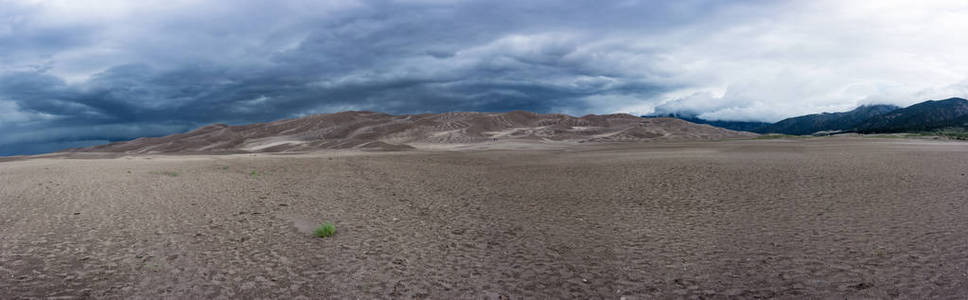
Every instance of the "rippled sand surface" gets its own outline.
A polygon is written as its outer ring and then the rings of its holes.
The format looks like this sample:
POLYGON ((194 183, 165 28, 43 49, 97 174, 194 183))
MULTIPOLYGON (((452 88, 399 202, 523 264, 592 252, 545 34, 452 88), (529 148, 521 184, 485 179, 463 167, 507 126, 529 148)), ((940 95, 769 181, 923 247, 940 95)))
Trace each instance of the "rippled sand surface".
POLYGON ((600 145, 508 150, 418 151, 383 153, 341 151, 288 155, 157 156, 41 158, 0 162, 0 295, 7 297, 184 298, 544 298, 858 298, 967 298, 968 287, 968 144, 896 139, 818 138, 814 139, 600 145), (334 222, 337 235, 324 239, 312 237, 311 229, 324 222, 334 222))

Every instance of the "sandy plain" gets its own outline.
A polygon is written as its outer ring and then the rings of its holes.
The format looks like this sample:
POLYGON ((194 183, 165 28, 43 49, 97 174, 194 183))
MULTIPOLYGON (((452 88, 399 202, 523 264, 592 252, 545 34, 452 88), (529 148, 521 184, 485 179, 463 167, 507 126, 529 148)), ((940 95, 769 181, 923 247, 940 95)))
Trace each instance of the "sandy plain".
POLYGON ((828 137, 812 139, 556 146, 546 149, 532 145, 517 149, 467 147, 460 151, 423 150, 398 152, 335 151, 286 155, 252 154, 197 156, 166 155, 57 157, 0 161, 0 298, 401 298, 466 299, 571 298, 613 299, 686 298, 917 298, 966 299, 968 289, 968 144, 917 140, 828 137), (311 236, 312 227, 327 221, 336 223, 337 235, 323 239, 311 236))

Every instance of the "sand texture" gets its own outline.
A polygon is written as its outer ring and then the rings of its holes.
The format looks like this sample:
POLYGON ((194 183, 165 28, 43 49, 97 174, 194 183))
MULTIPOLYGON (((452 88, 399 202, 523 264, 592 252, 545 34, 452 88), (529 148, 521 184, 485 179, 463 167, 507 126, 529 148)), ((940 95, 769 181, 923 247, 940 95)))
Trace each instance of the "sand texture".
POLYGON ((637 299, 670 298, 742 299, 759 298, 837 298, 966 299, 968 288, 968 143, 837 137, 790 140, 755 140, 581 145, 546 149, 381 152, 335 151, 302 154, 142 155, 97 159, 56 157, 0 162, 0 298, 263 298, 286 299, 351 298, 515 299, 524 298, 637 299), (335 237, 313 238, 311 229, 326 221, 336 224, 335 237))
POLYGON ((626 114, 571 116, 559 114, 540 114, 522 111, 499 113, 458 112, 438 114, 398 115, 360 111, 350 111, 337 113, 314 115, 301 118, 240 126, 217 124, 208 126, 186 133, 157 138, 145 138, 80 149, 70 149, 69 152, 107 152, 137 154, 176 153, 224 153, 287 152, 326 149, 356 149, 390 151, 411 150, 416 145, 428 146, 477 144, 507 141, 557 143, 631 142, 656 141, 715 140, 754 137, 754 133, 736 131, 669 118, 641 118, 626 114))

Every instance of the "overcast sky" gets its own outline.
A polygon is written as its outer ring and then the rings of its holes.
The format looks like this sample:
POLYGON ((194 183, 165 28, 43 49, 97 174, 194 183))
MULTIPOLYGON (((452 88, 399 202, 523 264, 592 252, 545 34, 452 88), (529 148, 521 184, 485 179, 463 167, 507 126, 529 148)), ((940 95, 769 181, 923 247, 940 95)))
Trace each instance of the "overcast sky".
POLYGON ((626 112, 636 114, 659 112, 694 113, 708 119, 775 121, 791 116, 827 111, 843 111, 868 103, 912 104, 919 101, 968 96, 968 1, 581 1, 418 0, 232 1, 0 0, 0 155, 38 153, 117 140, 181 132, 213 122, 240 124, 348 110, 369 110, 393 113, 524 110, 573 114, 626 112))

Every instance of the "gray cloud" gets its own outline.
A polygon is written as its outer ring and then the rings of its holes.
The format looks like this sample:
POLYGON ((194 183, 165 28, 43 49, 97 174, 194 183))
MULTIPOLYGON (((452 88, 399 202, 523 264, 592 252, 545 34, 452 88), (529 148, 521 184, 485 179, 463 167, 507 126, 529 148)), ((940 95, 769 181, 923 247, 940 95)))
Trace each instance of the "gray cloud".
POLYGON ((46 152, 64 147, 178 132, 214 122, 238 124, 344 110, 372 110, 395 113, 526 110, 577 114, 623 112, 690 112, 717 119, 773 121, 796 114, 848 109, 858 104, 878 102, 902 104, 933 97, 965 96, 968 41, 959 36, 968 26, 957 14, 933 14, 965 8, 964 4, 939 2, 918 6, 891 2, 880 6, 822 1, 796 2, 756 1, 406 1, 145 1, 49 2, 0 0, 0 100, 0 155, 46 152))

